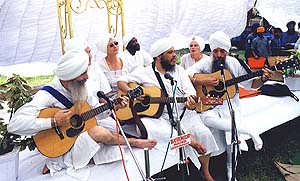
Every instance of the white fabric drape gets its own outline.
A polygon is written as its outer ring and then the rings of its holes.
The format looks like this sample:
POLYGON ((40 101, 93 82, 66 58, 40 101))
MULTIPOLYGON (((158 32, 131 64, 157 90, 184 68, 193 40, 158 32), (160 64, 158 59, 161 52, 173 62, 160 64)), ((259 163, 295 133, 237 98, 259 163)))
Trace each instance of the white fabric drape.
MULTIPOLYGON (((134 34, 138 39, 143 49, 149 51, 151 44, 156 40, 162 37, 174 34, 184 37, 189 37, 193 35, 197 35, 203 37, 206 41, 210 34, 218 30, 222 30, 231 37, 240 36, 246 25, 247 12, 254 4, 255 0, 228 0, 224 1, 214 0, 153 0, 149 1, 145 0, 124 0, 125 24, 125 32, 134 34)), ((56 63, 61 54, 61 49, 57 14, 56 1, 37 0, 0 0, 0 66, 5 66, 24 63, 33 63, 37 62, 52 63, 56 63)), ((85 36, 90 44, 94 55, 96 54, 95 42, 102 32, 107 31, 107 21, 105 9, 89 8, 85 13, 73 15, 74 36, 85 36)), ((257 0, 257 8, 261 13, 270 23, 280 27, 285 27, 286 22, 289 20, 299 21, 299 11, 296 11, 300 0, 257 0)), ((121 38, 121 30, 119 26, 119 33, 117 39, 121 38)), ((176 47, 180 47, 187 46, 182 43, 176 47)), ((114 18, 110 19, 113 23, 114 18)))

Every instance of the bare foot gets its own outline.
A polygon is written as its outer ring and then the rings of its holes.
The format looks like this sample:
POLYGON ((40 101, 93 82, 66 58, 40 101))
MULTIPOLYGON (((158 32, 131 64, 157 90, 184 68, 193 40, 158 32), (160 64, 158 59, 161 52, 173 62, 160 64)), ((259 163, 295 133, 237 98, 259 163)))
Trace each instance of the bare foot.
POLYGON ((216 181, 209 173, 207 174, 208 173, 203 173, 203 180, 206 181, 216 181))
POLYGON ((207 151, 205 146, 199 142, 197 141, 192 137, 191 140, 191 145, 195 150, 196 148, 196 151, 200 154, 205 154, 206 152, 207 151))
POLYGON ((151 139, 134 139, 136 140, 132 141, 132 146, 139 148, 146 148, 150 149, 155 148, 153 147, 157 144, 157 140, 151 139))
POLYGON ((50 171, 48 167, 46 166, 48 165, 45 165, 42 170, 42 174, 46 174, 50 173, 50 171))

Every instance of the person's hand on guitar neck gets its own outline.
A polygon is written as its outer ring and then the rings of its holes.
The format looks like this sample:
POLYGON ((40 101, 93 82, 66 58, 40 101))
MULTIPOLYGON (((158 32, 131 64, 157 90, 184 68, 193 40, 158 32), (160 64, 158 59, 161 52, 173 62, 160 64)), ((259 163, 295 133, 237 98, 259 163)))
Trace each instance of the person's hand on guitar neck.
POLYGON ((127 96, 122 95, 121 98, 120 96, 121 102, 118 104, 116 104, 116 109, 120 109, 124 108, 128 105, 129 99, 127 96))
POLYGON ((196 101, 195 101, 197 97, 196 95, 191 95, 187 96, 187 101, 185 102, 186 108, 190 110, 194 110, 196 107, 196 101))
POLYGON ((70 121, 71 117, 75 114, 73 112, 68 109, 63 109, 65 110, 60 110, 53 116, 55 117, 51 119, 51 123, 52 127, 61 126, 66 126, 70 125, 70 121))
POLYGON ((266 67, 262 68, 263 75, 259 77, 254 80, 253 79, 252 88, 259 88, 261 86, 274 75, 274 71, 273 71, 266 67))

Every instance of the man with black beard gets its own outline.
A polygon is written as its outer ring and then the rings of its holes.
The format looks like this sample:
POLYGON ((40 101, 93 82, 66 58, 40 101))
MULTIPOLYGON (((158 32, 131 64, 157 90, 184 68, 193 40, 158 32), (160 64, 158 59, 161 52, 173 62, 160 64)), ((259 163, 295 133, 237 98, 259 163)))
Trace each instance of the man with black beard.
POLYGON ((286 27, 288 28, 287 32, 283 32, 281 38, 281 46, 285 48, 286 49, 293 49, 295 44, 299 37, 297 32, 295 30, 295 25, 296 25, 295 21, 291 21, 287 23, 286 27))
MULTIPOLYGON (((186 73, 182 66, 176 65, 176 59, 175 61, 176 54, 171 40, 167 38, 163 38, 154 42, 151 48, 150 54, 154 60, 152 64, 146 67, 136 69, 128 75, 119 78, 118 85, 119 89, 125 92, 129 90, 128 83, 133 82, 146 87, 156 86, 162 89, 162 87, 158 80, 157 76, 161 78, 162 83, 165 87, 165 91, 169 97, 186 97, 187 101, 184 103, 178 103, 179 113, 180 116, 183 112, 185 106, 187 109, 181 121, 182 128, 185 133, 191 133, 192 137, 192 142, 190 147, 186 147, 187 155, 192 157, 194 163, 198 162, 198 158, 201 163, 203 176, 208 181, 213 181, 213 179, 209 172, 209 165, 210 153, 218 150, 216 143, 210 131, 200 120, 198 114, 192 109, 195 109, 196 103, 194 99, 196 94, 195 90, 186 73), (170 74, 176 81, 176 88, 174 91, 171 81, 163 76, 167 73, 170 74), (197 152, 196 156, 191 147, 197 152)), ((141 119, 147 130, 149 139, 155 139, 158 141, 155 148, 164 152, 167 150, 170 137, 176 136, 176 131, 174 127, 172 127, 173 123, 170 115, 173 115, 175 119, 177 117, 175 109, 168 114, 167 106, 164 106, 164 110, 162 114, 159 118, 143 117, 141 119)), ((172 152, 170 149, 166 151, 172 152)))
POLYGON ((150 65, 150 64, 153 60, 151 56, 146 52, 140 48, 140 44, 138 42, 137 38, 129 34, 126 34, 123 38, 123 45, 125 48, 124 53, 123 51, 120 55, 120 58, 127 63, 127 67, 129 71, 130 72, 131 72, 138 67, 144 67, 150 65))
MULTIPOLYGON (((37 134, 41 131, 57 127, 66 126, 70 126, 70 117, 76 113, 80 113, 88 111, 87 107, 82 109, 80 102, 84 101, 92 108, 101 106, 97 98, 88 94, 86 88, 86 80, 89 78, 88 73, 89 57, 86 51, 77 49, 69 51, 61 57, 57 66, 54 71, 56 78, 48 85, 63 95, 56 98, 47 91, 42 89, 38 91, 30 102, 22 106, 13 116, 8 126, 8 131, 16 134, 30 136, 37 134), (54 108, 62 108, 55 113, 53 117, 45 118, 39 118, 40 111, 46 108, 54 108), (63 96, 73 104, 75 109, 73 111, 65 107, 62 100, 63 96)), ((54 158, 48 158, 42 171, 43 174, 50 172, 52 174, 58 172, 65 168, 67 169, 67 174, 77 178, 88 178, 89 174, 89 167, 86 166, 90 163, 101 164, 110 163, 121 159, 118 146, 118 133, 112 132, 101 123, 108 122, 107 119, 111 119, 111 124, 116 125, 110 116, 110 109, 104 112, 95 116, 96 120, 96 125, 80 133, 76 139, 72 148, 61 156, 54 158)), ((152 148, 156 145, 156 140, 144 140, 131 138, 127 140, 133 147, 142 148, 152 148)), ((128 98, 124 96, 118 107, 122 107, 127 106, 128 98)), ((120 137, 121 144, 125 144, 123 137, 120 137)))
MULTIPOLYGON (((221 75, 219 77, 211 76, 198 80, 192 77, 195 73, 210 74, 220 70, 223 68, 227 69, 235 77, 248 74, 247 72, 236 58, 227 55, 231 46, 230 38, 223 31, 218 31, 210 35, 209 40, 209 44, 212 51, 211 56, 196 63, 187 69, 187 71, 194 85, 210 86, 214 87, 219 85, 221 80, 222 80, 221 75)), ((219 105, 200 114, 199 114, 203 123, 211 129, 219 148, 217 152, 212 153, 213 156, 219 155, 227 150, 227 172, 228 180, 231 180, 231 143, 231 118, 228 106, 227 100, 224 100, 223 105, 219 105)), ((248 130, 242 123, 241 118, 241 114, 238 91, 231 100, 232 105, 235 112, 235 119, 238 133, 246 134, 249 135, 254 143, 255 150, 262 150, 263 142, 258 133, 253 130, 248 130)), ((257 78, 242 82, 240 83, 247 88, 258 88, 273 75, 273 72, 268 69, 263 69, 263 75, 257 78)))

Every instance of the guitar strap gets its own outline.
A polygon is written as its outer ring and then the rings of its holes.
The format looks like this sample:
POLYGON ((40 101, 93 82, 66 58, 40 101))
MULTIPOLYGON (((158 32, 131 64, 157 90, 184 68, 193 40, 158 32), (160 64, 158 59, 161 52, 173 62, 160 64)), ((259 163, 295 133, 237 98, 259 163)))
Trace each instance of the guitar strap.
MULTIPOLYGON (((158 72, 156 71, 155 70, 155 63, 153 60, 152 64, 152 68, 160 85, 162 89, 162 90, 168 98, 168 95, 164 85, 160 76, 158 72)), ((166 103, 167 108, 170 122, 172 126, 176 129, 176 123, 174 119, 174 116, 173 116, 170 103, 166 103)))
MULTIPOLYGON (((133 118, 132 118, 139 129, 141 136, 140 138, 142 139, 146 139, 148 138, 148 134, 146 129, 144 125, 140 119, 139 115, 138 117, 136 110, 135 112, 133 105, 134 107, 133 102, 135 102, 131 99, 130 98, 129 105, 130 109, 133 116, 133 118)), ((132 137, 134 137, 133 135, 132 137)))
POLYGON ((236 58, 243 67, 247 72, 249 74, 252 72, 249 67, 242 59, 238 58, 236 58))
POLYGON ((73 105, 73 103, 71 102, 63 95, 58 91, 52 87, 50 86, 45 86, 40 90, 44 90, 48 92, 60 102, 67 108, 70 109, 73 105))

